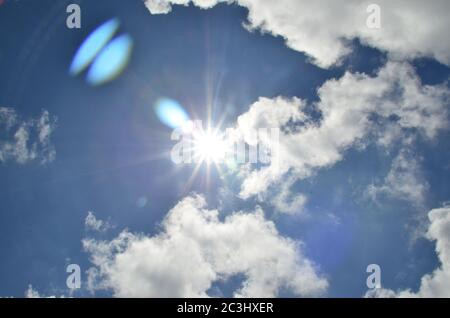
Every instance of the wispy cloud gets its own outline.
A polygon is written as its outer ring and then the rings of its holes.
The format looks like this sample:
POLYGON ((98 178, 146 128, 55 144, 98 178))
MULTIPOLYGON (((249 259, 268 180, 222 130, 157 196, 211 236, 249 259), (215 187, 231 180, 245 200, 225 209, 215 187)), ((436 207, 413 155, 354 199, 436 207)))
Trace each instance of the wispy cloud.
POLYGON ((38 290, 34 289, 32 285, 30 284, 25 292, 24 297, 27 298, 65 298, 65 296, 63 295, 59 296, 51 295, 42 295, 38 290))
POLYGON ((112 228, 112 226, 108 221, 104 221, 96 218, 96 217, 93 212, 89 211, 87 216, 85 220, 85 226, 86 230, 88 230, 100 232, 104 232, 111 228, 112 228))
POLYGON ((425 199, 429 186, 428 182, 424 178, 422 171, 421 172, 420 159, 410 150, 406 149, 402 149, 393 161, 390 170, 384 180, 381 184, 374 183, 369 186, 366 191, 366 195, 375 201, 381 195, 385 195, 391 198, 405 200, 419 208, 424 208, 425 199))
POLYGON ((0 107, 0 162, 6 162, 11 161, 23 164, 34 161, 38 161, 43 164, 53 161, 56 155, 56 151, 51 141, 51 136, 56 126, 56 118, 51 116, 48 111, 44 110, 38 118, 26 120, 22 120, 15 110, 11 108, 0 107))

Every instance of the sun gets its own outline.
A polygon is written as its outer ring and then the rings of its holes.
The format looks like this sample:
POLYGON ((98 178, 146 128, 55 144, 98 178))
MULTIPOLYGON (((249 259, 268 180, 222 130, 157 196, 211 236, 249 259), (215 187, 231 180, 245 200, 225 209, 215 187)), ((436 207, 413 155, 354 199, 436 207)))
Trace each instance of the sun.
POLYGON ((223 168, 227 168, 234 149, 233 139, 226 133, 221 132, 220 128, 220 124, 214 127, 209 126, 206 129, 202 126, 201 121, 188 121, 181 128, 184 134, 188 135, 187 144, 187 148, 185 148, 190 159, 189 162, 195 164, 195 168, 193 170, 191 175, 187 181, 185 187, 185 192, 188 192, 197 176, 202 170, 204 175, 206 189, 208 189, 210 185, 212 170, 216 171, 221 178, 223 177, 225 172, 223 168))
POLYGON ((204 162, 208 164, 214 163, 215 164, 220 164, 226 156, 227 148, 227 144, 224 138, 224 136, 215 131, 208 129, 194 134, 193 139, 193 150, 194 158, 200 162, 204 162))

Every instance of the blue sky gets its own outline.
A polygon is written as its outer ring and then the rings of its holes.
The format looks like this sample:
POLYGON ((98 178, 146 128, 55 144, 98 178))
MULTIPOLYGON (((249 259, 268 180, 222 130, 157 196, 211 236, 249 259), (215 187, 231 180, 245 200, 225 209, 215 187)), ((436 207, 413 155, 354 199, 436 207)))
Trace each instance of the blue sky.
MULTIPOLYGON (((335 61, 307 48, 309 36, 299 46, 292 34, 303 29, 286 32, 268 15, 264 32, 259 31, 257 4, 251 9, 255 31, 245 29, 250 6, 243 1, 230 5, 222 3, 208 9, 175 5, 167 14, 151 14, 142 1, 81 1, 82 28, 67 29, 65 7, 75 1, 5 1, 0 8, 0 107, 5 115, 0 118, 0 251, 0 296, 22 297, 31 284, 40 295, 109 296, 155 296, 153 286, 164 286, 164 296, 210 296, 255 295, 251 278, 265 286, 275 284, 264 296, 289 296, 362 297, 366 292, 367 265, 375 263, 382 267, 382 287, 399 294, 408 289, 420 296, 448 295, 449 289, 428 294, 421 287, 421 278, 442 265, 445 271, 446 250, 436 251, 436 242, 447 242, 433 231, 440 223, 429 218, 428 211, 439 209, 443 220, 448 220, 450 161, 448 110, 449 49, 419 41, 401 49, 361 35, 345 42, 352 50, 335 61), (312 127, 326 127, 326 108, 352 112, 371 119, 348 142, 343 140, 348 131, 331 131, 330 142, 308 144, 292 154, 288 173, 275 173, 267 188, 247 196, 241 194, 247 174, 227 171, 224 178, 212 167, 210 184, 205 181, 207 170, 205 162, 191 186, 186 189, 193 165, 177 166, 170 159, 172 129, 160 122, 153 109, 160 97, 176 100, 193 119, 208 120, 208 107, 212 108, 212 122, 243 130, 259 121, 253 117, 259 107, 290 109, 294 96, 310 106, 312 127), (93 30, 114 17, 120 21, 119 34, 127 34, 134 40, 128 67, 112 81, 100 86, 88 85, 84 74, 70 77, 69 69, 76 50, 93 30), (222 255, 207 250, 208 240, 195 241, 184 227, 188 227, 196 234, 209 227, 223 233, 222 224, 230 225, 230 235, 246 221, 247 212, 261 238, 241 249, 211 240, 210 244, 244 254, 232 256, 250 264, 227 267, 222 255), (158 277, 159 269, 169 267, 174 271, 197 264, 186 254, 158 246, 155 237, 165 232, 170 246, 177 232, 167 224, 179 225, 183 244, 194 240, 206 269, 214 271, 213 279, 202 269, 181 278, 165 271, 158 277), (94 259, 102 242, 110 247, 125 229, 134 236, 121 252, 108 251, 104 267, 94 259), (82 270, 82 288, 71 293, 66 286, 66 265, 79 264, 82 270), (217 208, 219 218, 211 223, 190 223, 184 208, 206 213, 217 208), (380 96, 370 91, 390 85, 404 85, 408 88, 417 85, 419 93, 405 96, 393 89, 380 96), (289 205, 302 195, 308 200, 287 214, 276 203, 285 188, 289 205), (99 232, 85 224, 89 210, 103 223, 99 232), (146 264, 147 255, 161 256, 143 274, 132 264, 146 264), (21 126, 28 131, 25 155, 16 138, 21 126), (100 272, 96 288, 88 288, 89 268, 100 272), (304 160, 308 152, 324 145, 338 145, 336 149, 326 149, 304 160), (266 239, 274 243, 273 250, 266 255, 262 244, 266 239), (275 260, 284 266, 282 270, 259 264, 275 260), (352 110, 359 94, 373 94, 352 110), (140 274, 146 284, 130 291, 140 274), (388 135, 395 141, 384 145, 380 140, 388 135), (131 264, 117 264, 121 253, 131 264), (50 129, 50 136, 39 138, 44 128, 50 129), (195 194, 205 198, 206 204, 196 202, 195 194), (264 210, 263 222, 253 211, 264 210), (386 133, 391 122, 397 133, 386 133), (9 128, 5 118, 14 118, 14 124, 9 128), (310 158, 319 157, 327 162, 323 165, 310 158), (139 245, 145 246, 141 255, 134 248, 139 245), (281 96, 288 101, 286 106, 276 98, 281 96), (354 77, 345 82, 346 73, 354 77)), ((429 38, 438 42, 442 31, 430 29, 429 38)), ((389 32, 390 10, 400 10, 386 6, 385 26, 389 32)), ((328 30, 327 22, 318 17, 316 22, 328 30)), ((291 132, 298 142, 305 140, 300 133, 291 132)), ((262 168, 250 167, 259 176, 262 168)))

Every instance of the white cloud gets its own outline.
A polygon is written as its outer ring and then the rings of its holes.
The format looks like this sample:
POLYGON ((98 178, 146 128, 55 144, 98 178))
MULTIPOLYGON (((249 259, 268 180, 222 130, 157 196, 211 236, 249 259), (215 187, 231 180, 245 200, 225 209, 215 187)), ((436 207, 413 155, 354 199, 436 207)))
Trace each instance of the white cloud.
POLYGON ((290 179, 281 184, 280 188, 270 201, 276 211, 287 214, 296 215, 300 214, 304 212, 307 201, 307 197, 303 194, 299 193, 293 193, 290 189, 295 183, 297 181, 296 178, 290 178, 290 179))
MULTIPOLYGON (((450 66, 450 42, 446 40, 446 32, 450 27, 450 23, 446 15, 450 8, 450 1, 438 0, 426 2, 405 0, 393 1, 381 0, 376 2, 381 8, 382 29, 369 29, 366 23, 368 17, 367 8, 373 1, 345 0, 320 0, 316 1, 296 0, 273 1, 269 0, 145 0, 146 5, 152 14, 168 13, 173 5, 193 5, 206 9, 224 2, 237 4, 248 9, 248 27, 283 37, 291 48, 306 53, 320 66, 328 67, 336 63, 351 51, 348 40, 357 38, 368 45, 390 53, 390 61, 373 77, 363 74, 353 74, 348 72, 340 79, 327 81, 318 91, 320 100, 315 106, 324 115, 320 123, 310 122, 303 111, 306 102, 297 98, 289 99, 280 97, 273 99, 261 98, 250 107, 249 111, 238 118, 238 128, 243 139, 251 145, 255 142, 252 132, 255 128, 287 127, 289 122, 303 122, 303 126, 297 131, 284 131, 281 137, 281 147, 272 153, 272 164, 257 170, 248 170, 239 195, 244 199, 265 192, 271 185, 278 182, 291 170, 300 179, 305 178, 318 169, 330 166, 341 160, 345 151, 359 143, 364 143, 368 137, 376 138, 379 145, 388 146, 405 137, 405 131, 414 129, 430 140, 441 130, 448 127, 448 111, 449 89, 444 86, 423 86, 410 64, 393 61, 425 56, 433 58, 450 66), (373 121, 374 114, 382 119, 373 121)), ((409 195, 411 199, 421 201, 422 189, 396 188, 404 195, 409 195)), ((391 174, 386 181, 392 181, 397 175, 391 174)))
POLYGON ((420 166, 420 159, 415 156, 410 150, 402 149, 392 163, 391 168, 383 183, 379 185, 375 184, 371 184, 365 193, 374 200, 376 201, 377 197, 383 194, 393 198, 406 200, 410 202, 414 205, 421 208, 424 204, 427 191, 429 186, 422 174, 420 166))
POLYGON ((291 214, 300 214, 304 211, 304 207, 307 201, 307 197, 303 194, 293 194, 286 191, 288 190, 284 190, 277 194, 277 195, 272 202, 273 205, 276 210, 282 213, 291 214))
MULTIPOLYGON (((143 0, 146 6, 152 14, 165 14, 169 13, 172 9, 172 5, 182 5, 187 6, 191 1, 189 0, 143 0)), ((226 0, 193 0, 192 2, 194 5, 204 9, 210 8, 221 2, 226 2, 226 0)), ((233 1, 228 1, 231 2, 233 1)))
POLYGON ((30 284, 25 292, 25 298, 65 298, 65 296, 53 296, 55 295, 49 296, 43 296, 40 292, 33 288, 34 287, 30 284))
POLYGON ((32 285, 29 285, 28 288, 25 293, 25 298, 41 298, 41 296, 39 292, 37 290, 33 289, 32 285))
POLYGON ((279 182, 285 174, 291 170, 298 179, 306 178, 318 169, 331 166, 341 160, 346 150, 362 142, 368 142, 370 137, 380 143, 385 131, 389 136, 390 142, 406 135, 401 132, 416 132, 425 139, 433 139, 440 130, 448 128, 448 104, 450 93, 447 87, 443 85, 432 86, 422 85, 413 68, 408 63, 389 62, 374 76, 347 72, 342 78, 329 80, 318 90, 319 101, 313 106, 323 115, 320 121, 309 119, 304 110, 306 103, 296 98, 289 100, 282 98, 269 99, 262 98, 251 106, 249 111, 241 115, 237 121, 237 130, 248 144, 255 142, 248 138, 246 132, 259 128, 283 128, 279 144, 272 147, 272 163, 257 170, 247 172, 241 188, 241 197, 246 198, 266 191, 270 185, 279 182), (385 130, 386 126, 396 127, 399 133, 393 134, 391 130, 385 130), (292 121, 297 123, 296 128, 287 129, 292 121))
POLYGON ((85 220, 85 226, 87 230, 91 230, 99 232, 103 232, 111 228, 111 224, 109 222, 101 220, 96 218, 93 212, 89 211, 88 210, 88 214, 85 220))
POLYGON ((170 211, 162 223, 162 232, 152 237, 124 232, 112 241, 98 241, 90 238, 83 241, 85 249, 91 254, 91 260, 95 266, 89 271, 90 275, 89 279, 91 288, 110 288, 116 297, 205 297, 215 281, 224 280, 237 274, 243 274, 245 279, 241 287, 233 292, 235 297, 274 297, 282 290, 288 289, 297 296, 319 296, 327 290, 328 282, 318 274, 311 261, 302 254, 301 243, 281 236, 272 222, 265 219, 262 211, 258 209, 252 213, 236 213, 229 215, 222 221, 217 210, 209 210, 205 208, 205 200, 199 196, 185 198, 170 211))
POLYGON ((414 292, 410 290, 403 290, 395 292, 388 289, 384 289, 372 290, 366 293, 366 297, 413 297, 436 298, 446 298, 450 297, 450 207, 442 207, 444 208, 435 209, 429 212, 428 216, 431 223, 428 229, 427 238, 436 242, 436 251, 441 265, 431 273, 422 277, 420 286, 418 291, 414 292))
POLYGON ((419 0, 399 0, 395 1, 379 0, 375 2, 381 7, 381 29, 368 29, 366 22, 368 17, 367 8, 374 1, 348 0, 318 0, 314 1, 302 0, 171 0, 145 0, 145 4, 152 14, 165 14, 171 11, 171 5, 186 5, 190 3, 205 9, 224 2, 235 3, 248 9, 248 27, 252 29, 258 29, 284 38, 288 46, 295 50, 306 53, 318 66, 329 67, 337 63, 352 50, 349 40, 358 38, 362 42, 372 47, 389 52, 394 58, 409 59, 419 57, 430 57, 450 66, 450 43, 447 38, 447 32, 450 28, 450 21, 447 16, 450 9, 450 2, 446 0, 431 0, 426 2, 419 0))
POLYGON ((55 118, 51 118, 48 111, 43 111, 39 118, 22 121, 15 110, 11 108, 0 107, 0 162, 14 161, 20 164, 24 164, 33 161, 37 160, 44 164, 54 160, 56 153, 53 145, 50 140, 51 135, 55 129, 56 123, 55 118))
POLYGON ((10 108, 2 107, 0 107, 0 125, 4 125, 5 129, 8 130, 17 122, 17 115, 14 109, 10 108))

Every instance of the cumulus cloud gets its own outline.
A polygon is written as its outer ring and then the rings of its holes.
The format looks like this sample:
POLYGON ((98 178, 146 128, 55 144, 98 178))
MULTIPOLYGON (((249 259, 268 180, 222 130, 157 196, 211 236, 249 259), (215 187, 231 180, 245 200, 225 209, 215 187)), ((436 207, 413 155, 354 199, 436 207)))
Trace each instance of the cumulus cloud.
POLYGON ((207 210, 204 198, 200 196, 186 197, 170 211, 162 223, 162 232, 154 236, 135 234, 124 231, 116 238, 110 241, 100 241, 93 239, 83 240, 84 248, 91 254, 91 260, 95 266, 89 272, 89 281, 91 289, 102 288, 111 289, 116 297, 206 297, 214 282, 227 279, 237 274, 243 274, 245 278, 242 284, 233 294, 237 297, 273 297, 278 295, 281 290, 289 290, 297 296, 318 296, 326 291, 328 284, 326 279, 320 276, 313 263, 302 254, 301 243, 281 236, 272 222, 265 219, 263 212, 259 209, 252 213, 234 213, 221 220, 218 210, 207 210))
POLYGON ((314 63, 322 67, 329 67, 337 63, 352 50, 349 40, 356 39, 367 45, 387 52, 395 58, 408 59, 419 57, 430 57, 450 66, 450 43, 447 39, 447 31, 450 27, 450 22, 446 15, 450 8, 450 2, 446 0, 433 0, 426 2, 418 0, 399 0, 395 1, 379 0, 375 2, 381 8, 381 28, 377 29, 369 28, 366 23, 370 15, 367 11, 368 7, 374 1, 348 0, 282 0, 278 1, 268 0, 145 0, 145 4, 152 14, 165 14, 171 12, 171 5, 185 5, 192 4, 204 9, 212 7, 219 3, 234 3, 249 9, 247 27, 251 29, 256 29, 283 37, 290 48, 308 55, 314 63))
POLYGON ((56 126, 56 119, 50 116, 49 112, 44 110, 40 116, 36 119, 22 120, 13 108, 0 107, 0 162, 14 161, 20 164, 24 164, 33 161, 38 161, 43 164, 53 161, 56 154, 54 147, 50 139, 53 132, 56 126))
POLYGON ((425 197, 429 186, 422 174, 420 164, 420 158, 417 158, 409 149, 402 149, 392 163, 391 168, 383 183, 381 184, 371 184, 365 193, 375 201, 379 195, 386 195, 393 198, 406 200, 418 207, 423 207, 425 201, 425 197))
POLYGON ((430 222, 427 234, 428 239, 436 242, 436 251, 441 265, 435 270, 433 272, 422 277, 420 286, 418 291, 406 290, 395 291, 387 289, 377 289, 366 292, 366 297, 414 297, 437 298, 446 298, 450 297, 450 206, 437 209, 431 210, 428 215, 430 222))
MULTIPOLYGON (((297 98, 289 99, 279 97, 274 99, 262 98, 251 106, 249 110, 237 118, 237 130, 245 141, 250 144, 254 143, 247 131, 263 128, 281 128, 280 138, 276 145, 264 145, 271 150, 271 164, 247 172, 240 191, 241 198, 247 198, 265 191, 290 171, 299 179, 307 178, 318 169, 331 166, 341 160, 346 150, 353 146, 373 140, 377 142, 384 139, 386 144, 404 136, 404 132, 413 132, 426 139, 432 139, 442 130, 448 128, 448 105, 450 93, 445 85, 428 86, 422 85, 413 68, 407 63, 389 61, 374 77, 364 74, 347 72, 342 78, 329 80, 318 89, 319 101, 312 106, 321 113, 319 121, 309 117, 305 108, 308 103, 297 98), (392 134, 392 130, 385 127, 395 127, 397 134, 392 134)), ((260 140, 263 144, 273 142, 269 140, 260 140)))

